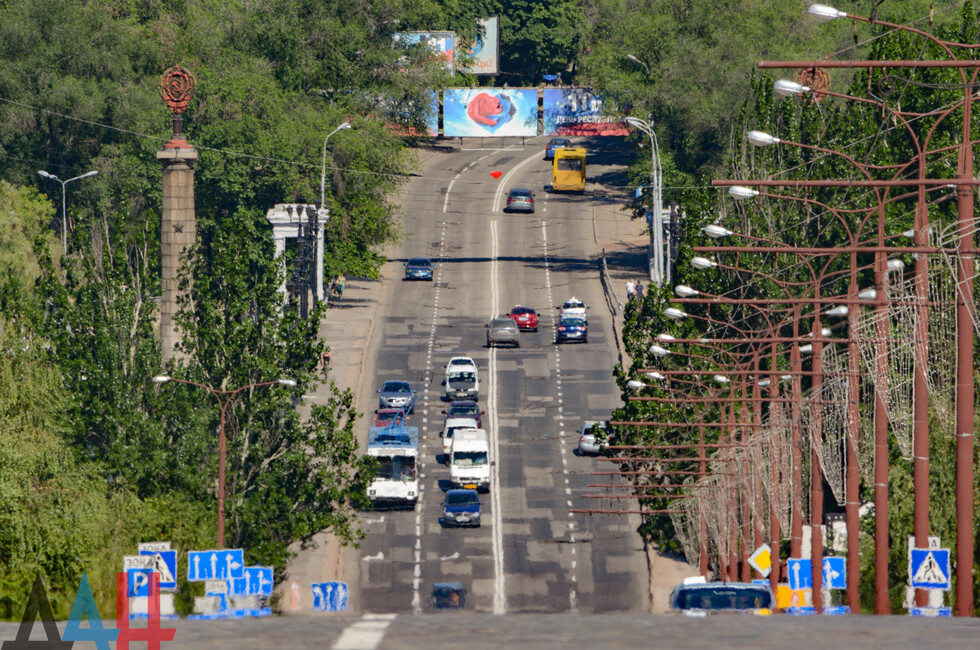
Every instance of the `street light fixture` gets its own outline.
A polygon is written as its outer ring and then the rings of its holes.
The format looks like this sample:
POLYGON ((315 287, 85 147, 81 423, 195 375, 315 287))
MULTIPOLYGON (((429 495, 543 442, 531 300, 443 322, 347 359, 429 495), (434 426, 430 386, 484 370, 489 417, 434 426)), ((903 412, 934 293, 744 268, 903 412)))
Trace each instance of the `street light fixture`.
POLYGON ((203 388, 211 393, 220 404, 219 458, 217 531, 217 545, 219 549, 224 547, 224 513, 226 448, 225 425, 227 408, 238 394, 248 389, 266 386, 280 385, 292 388, 298 386, 294 379, 282 378, 275 380, 250 384, 234 390, 222 390, 197 382, 176 378, 166 375, 158 375, 152 377, 151 381, 156 384, 163 384, 171 381, 203 388))
POLYGON ((673 320, 681 320, 687 317, 688 314, 677 308, 673 307, 669 307, 664 309, 664 315, 673 320))
POLYGON ((693 267, 697 269, 702 270, 718 266, 716 262, 707 258, 700 256, 696 256, 691 259, 690 263, 693 267))
POLYGON ((641 65, 646 69, 648 75, 652 74, 651 73, 649 66, 643 61, 635 56, 631 54, 626 54, 627 58, 632 61, 641 65))
POLYGON ((322 161, 321 173, 320 194, 320 205, 321 215, 325 214, 326 207, 325 200, 325 181, 326 159, 326 153, 327 143, 331 136, 341 130, 350 129, 351 125, 346 121, 345 121, 330 133, 326 137, 323 144, 322 161))
POLYGON ((743 186, 730 186, 728 194, 734 199, 738 200, 756 197, 759 196, 759 191, 743 186))
POLYGON ((59 182, 62 187, 62 222, 63 248, 64 254, 67 254, 67 230, 66 207, 66 185, 71 182, 93 176, 98 174, 98 171, 94 170, 78 176, 63 181, 55 175, 43 170, 39 170, 38 174, 45 178, 59 182))
POLYGON ((675 289, 675 294, 682 298, 688 298, 696 296, 700 294, 700 292, 687 285, 678 285, 675 289))
POLYGON ((756 146, 768 146, 774 144, 778 144, 782 140, 762 131, 754 130, 747 133, 747 140, 752 144, 756 146))
POLYGON ((718 239, 732 235, 733 232, 722 226, 715 224, 709 224, 703 228, 703 232, 713 239, 718 239))
POLYGON ((843 18, 848 17, 846 13, 838 10, 830 6, 822 4, 811 4, 807 10, 807 14, 813 19, 818 22, 827 22, 839 18, 843 18))
MULTIPOLYGON (((650 176, 651 192, 651 209, 653 213, 650 225, 650 255, 653 259, 650 265, 650 280, 659 287, 663 282, 665 273, 664 256, 662 179, 662 169, 658 141, 652 123, 635 117, 625 117, 623 121, 633 127, 647 135, 651 143, 651 172, 650 176)), ((666 266, 668 273, 670 267, 666 266)))

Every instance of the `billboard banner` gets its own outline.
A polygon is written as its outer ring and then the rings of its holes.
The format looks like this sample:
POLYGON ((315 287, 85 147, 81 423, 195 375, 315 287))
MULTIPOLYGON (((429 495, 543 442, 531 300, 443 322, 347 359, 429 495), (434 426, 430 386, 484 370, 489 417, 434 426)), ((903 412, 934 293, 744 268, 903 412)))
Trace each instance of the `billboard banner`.
POLYGON ((445 137, 536 136, 538 119, 537 89, 471 88, 444 89, 443 96, 443 129, 445 137))
POLYGON ((393 34, 393 45, 398 46, 411 46, 421 43, 427 45, 433 53, 435 58, 441 61, 450 73, 454 75, 454 58, 455 32, 406 32, 393 34))
POLYGON ((628 131, 623 123, 615 118, 602 114, 602 99, 598 98, 588 88, 545 88, 543 100, 543 134, 565 136, 628 136, 628 131))
POLYGON ((460 67, 461 70, 477 75, 490 75, 499 73, 499 15, 476 21, 480 29, 476 42, 473 46, 466 49, 466 54, 473 58, 471 63, 460 67))

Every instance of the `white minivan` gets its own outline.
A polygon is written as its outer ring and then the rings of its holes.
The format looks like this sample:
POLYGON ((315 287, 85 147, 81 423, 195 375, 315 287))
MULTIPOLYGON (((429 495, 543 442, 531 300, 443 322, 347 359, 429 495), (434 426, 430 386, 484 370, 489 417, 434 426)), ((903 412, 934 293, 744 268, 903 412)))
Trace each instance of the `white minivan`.
POLYGON ((460 429, 455 432, 450 453, 450 478, 453 486, 458 487, 488 491, 490 483, 490 456, 487 432, 482 429, 460 429))

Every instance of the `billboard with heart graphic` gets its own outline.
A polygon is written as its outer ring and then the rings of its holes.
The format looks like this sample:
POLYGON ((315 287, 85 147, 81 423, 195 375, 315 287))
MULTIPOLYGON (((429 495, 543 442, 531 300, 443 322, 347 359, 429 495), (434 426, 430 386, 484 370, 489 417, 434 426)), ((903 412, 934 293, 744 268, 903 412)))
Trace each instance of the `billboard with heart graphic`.
POLYGON ((536 136, 538 131, 538 89, 482 88, 456 88, 443 91, 443 118, 444 136, 449 137, 536 136))

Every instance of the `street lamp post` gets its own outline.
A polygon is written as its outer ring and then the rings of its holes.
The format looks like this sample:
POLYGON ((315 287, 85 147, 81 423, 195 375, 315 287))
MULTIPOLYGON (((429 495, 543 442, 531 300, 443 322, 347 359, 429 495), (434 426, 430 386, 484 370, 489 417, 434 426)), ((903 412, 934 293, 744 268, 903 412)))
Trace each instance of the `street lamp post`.
POLYGON ((94 170, 78 176, 63 181, 55 175, 43 170, 39 170, 38 174, 45 178, 59 182, 62 188, 62 226, 63 246, 64 254, 67 254, 67 230, 66 207, 66 185, 71 182, 93 176, 98 174, 98 171, 94 170))
POLYGON ((624 121, 645 134, 650 138, 651 146, 651 204, 652 216, 650 224, 651 235, 650 252, 650 280, 658 286, 662 285, 664 278, 664 249, 662 215, 663 208, 662 189, 662 171, 659 148, 656 136, 651 123, 635 117, 625 117, 624 121))
POLYGON ((283 378, 276 380, 250 384, 234 390, 222 390, 197 382, 172 377, 165 375, 159 375, 152 378, 153 383, 161 384, 173 381, 179 383, 195 386, 209 391, 215 398, 220 406, 219 445, 219 469, 217 495, 218 504, 217 523, 217 548, 224 548, 224 516, 226 447, 225 424, 227 408, 238 394, 248 389, 265 386, 279 385, 294 387, 298 384, 295 380, 283 378))
POLYGON ((326 160, 326 153, 327 143, 331 136, 339 131, 352 128, 349 122, 345 121, 330 133, 326 137, 323 144, 322 155, 321 177, 320 190, 320 203, 319 208, 321 211, 321 215, 323 215, 326 209, 325 200, 325 182, 326 160))

